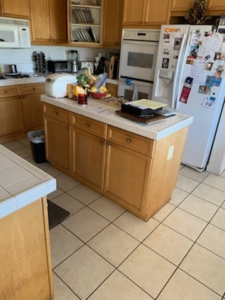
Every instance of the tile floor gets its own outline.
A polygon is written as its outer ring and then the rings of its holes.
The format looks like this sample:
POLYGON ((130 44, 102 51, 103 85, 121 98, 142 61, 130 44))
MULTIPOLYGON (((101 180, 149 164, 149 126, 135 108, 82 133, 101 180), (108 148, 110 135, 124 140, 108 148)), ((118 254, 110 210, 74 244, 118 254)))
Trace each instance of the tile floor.
POLYGON ((142 221, 119 206, 52 167, 49 163, 34 164, 28 139, 21 139, 4 145, 20 156, 37 166, 57 179, 57 190, 47 197, 70 212, 70 216, 61 224, 50 231, 54 284, 55 300, 75 300, 79 299, 102 300, 148 300, 152 299, 165 300, 216 300, 225 299, 225 171, 220 177, 206 172, 199 173, 185 166, 181 166, 177 183, 171 201, 167 204, 147 222, 142 221))

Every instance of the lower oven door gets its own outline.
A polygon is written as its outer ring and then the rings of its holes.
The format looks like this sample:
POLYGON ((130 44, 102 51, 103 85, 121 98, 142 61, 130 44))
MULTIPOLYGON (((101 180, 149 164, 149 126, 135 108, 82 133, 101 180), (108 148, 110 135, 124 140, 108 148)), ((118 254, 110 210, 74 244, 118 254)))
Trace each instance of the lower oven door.
POLYGON ((153 86, 152 84, 143 82, 137 81, 132 80, 131 84, 129 85, 126 84, 125 80, 121 79, 119 80, 118 89, 118 96, 124 97, 124 99, 131 100, 147 99, 151 99, 152 95, 153 86), (136 86, 138 90, 136 97, 134 98, 136 99, 133 99, 133 95, 135 87, 136 86))

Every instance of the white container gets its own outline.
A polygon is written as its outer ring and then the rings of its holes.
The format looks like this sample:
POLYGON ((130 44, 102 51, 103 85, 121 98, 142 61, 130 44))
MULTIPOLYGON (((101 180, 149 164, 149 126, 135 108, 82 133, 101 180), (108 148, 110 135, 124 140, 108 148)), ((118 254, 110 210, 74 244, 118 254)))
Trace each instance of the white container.
POLYGON ((56 98, 62 98, 66 96, 67 96, 67 84, 72 83, 74 83, 74 85, 77 81, 76 76, 71 74, 61 73, 56 73, 49 75, 46 77, 45 84, 45 91, 46 95, 56 98))

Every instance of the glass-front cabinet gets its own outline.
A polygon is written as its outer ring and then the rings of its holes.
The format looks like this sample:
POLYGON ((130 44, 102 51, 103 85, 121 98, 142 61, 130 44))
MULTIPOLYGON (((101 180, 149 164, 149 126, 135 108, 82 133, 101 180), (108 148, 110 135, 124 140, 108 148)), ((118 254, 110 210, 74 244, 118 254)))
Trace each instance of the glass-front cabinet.
POLYGON ((71 43, 88 44, 94 45, 94 44, 98 45, 101 43, 101 39, 102 9, 102 4, 103 0, 70 0, 70 8, 69 6, 70 19, 69 23, 70 41, 71 43))

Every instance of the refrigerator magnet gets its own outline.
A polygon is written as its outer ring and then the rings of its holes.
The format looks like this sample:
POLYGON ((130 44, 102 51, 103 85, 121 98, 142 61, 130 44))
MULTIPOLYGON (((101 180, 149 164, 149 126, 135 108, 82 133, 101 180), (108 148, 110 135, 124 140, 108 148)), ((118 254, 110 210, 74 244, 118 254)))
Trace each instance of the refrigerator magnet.
POLYGON ((205 97, 203 101, 202 105, 208 108, 212 108, 210 109, 214 108, 216 101, 215 102, 216 98, 213 96, 207 96, 209 97, 205 97))

